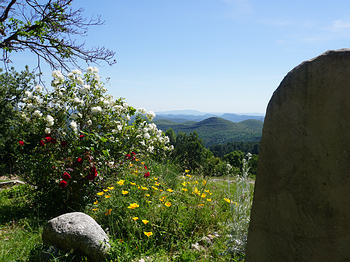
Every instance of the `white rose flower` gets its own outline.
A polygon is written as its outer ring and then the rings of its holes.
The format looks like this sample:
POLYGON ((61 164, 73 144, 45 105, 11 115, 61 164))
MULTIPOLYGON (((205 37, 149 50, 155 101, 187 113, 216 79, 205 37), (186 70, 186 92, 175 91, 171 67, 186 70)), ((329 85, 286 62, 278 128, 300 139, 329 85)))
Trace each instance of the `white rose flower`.
POLYGON ((147 111, 143 108, 141 108, 137 109, 138 112, 142 114, 145 114, 146 112, 147 111))
POLYGON ((92 120, 88 120, 87 123, 87 125, 90 125, 88 126, 92 125, 92 120))
POLYGON ((73 130, 76 134, 78 130, 77 129, 77 123, 73 120, 72 122, 71 120, 70 126, 73 130))
POLYGON ((46 129, 45 127, 45 132, 46 134, 50 134, 51 132, 51 130, 48 126, 46 129))
POLYGON ((33 114, 34 116, 41 117, 42 115, 42 114, 39 110, 35 110, 33 114))
POLYGON ((47 123, 48 127, 55 125, 54 124, 54 119, 51 115, 47 115, 46 118, 47 123))
POLYGON ((37 85, 36 87, 35 85, 35 91, 38 92, 42 92, 43 88, 41 85, 37 85))
POLYGON ((152 121, 155 116, 156 116, 154 112, 153 111, 149 111, 146 115, 149 120, 152 121))
POLYGON ((81 75, 82 73, 80 70, 76 69, 74 70, 72 70, 71 73, 81 75))
POLYGON ((95 114, 101 112, 102 112, 102 108, 99 106, 95 106, 97 107, 92 107, 91 110, 93 114, 95 114))
POLYGON ((81 77, 77 77, 77 79, 76 80, 79 85, 84 85, 84 82, 82 78, 81 77))
POLYGON ((27 98, 32 98, 33 96, 32 92, 28 91, 25 91, 25 96, 26 94, 27 98))

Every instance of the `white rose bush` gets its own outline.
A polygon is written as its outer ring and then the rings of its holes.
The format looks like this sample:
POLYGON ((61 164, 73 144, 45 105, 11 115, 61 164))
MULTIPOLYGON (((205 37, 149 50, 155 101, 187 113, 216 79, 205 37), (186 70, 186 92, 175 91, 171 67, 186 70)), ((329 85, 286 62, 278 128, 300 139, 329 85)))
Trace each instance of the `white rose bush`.
POLYGON ((98 74, 98 69, 90 66, 84 74, 79 70, 74 70, 65 77, 60 71, 53 71, 52 90, 44 92, 44 87, 38 85, 27 91, 18 111, 21 120, 18 127, 26 131, 25 136, 18 142, 19 154, 17 158, 18 175, 35 188, 37 202, 46 208, 54 208, 56 213, 83 208, 106 182, 118 179, 118 171, 122 168, 126 159, 135 154, 141 157, 151 157, 162 158, 167 151, 171 149, 168 138, 151 121, 156 115, 143 109, 137 109, 129 105, 122 99, 115 99, 107 94, 98 74))

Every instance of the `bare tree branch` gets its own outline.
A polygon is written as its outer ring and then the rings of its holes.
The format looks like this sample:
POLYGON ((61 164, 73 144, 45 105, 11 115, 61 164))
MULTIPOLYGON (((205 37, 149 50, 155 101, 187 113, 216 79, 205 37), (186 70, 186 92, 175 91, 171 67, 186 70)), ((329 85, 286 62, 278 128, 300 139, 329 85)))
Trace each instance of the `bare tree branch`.
POLYGON ((8 0, 7 7, 0 7, 4 9, 3 13, 0 18, 0 34, 3 29, 3 36, 0 35, 0 47, 3 51, 2 61, 8 62, 10 53, 28 50, 37 56, 40 63, 41 58, 53 68, 58 69, 68 70, 70 63, 78 67, 79 61, 83 61, 88 64, 103 61, 111 65, 115 63, 114 52, 103 47, 88 49, 84 48, 85 44, 77 44, 73 36, 85 36, 89 26, 104 24, 100 18, 86 20, 82 15, 82 9, 72 9, 71 4, 74 0, 47 0, 41 4, 36 0, 8 0))

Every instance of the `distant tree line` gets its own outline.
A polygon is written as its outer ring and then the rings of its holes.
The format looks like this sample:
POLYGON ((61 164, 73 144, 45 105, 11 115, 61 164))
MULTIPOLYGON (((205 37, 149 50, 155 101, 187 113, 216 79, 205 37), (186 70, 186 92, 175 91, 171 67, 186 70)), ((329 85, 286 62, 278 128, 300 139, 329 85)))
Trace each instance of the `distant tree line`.
MULTIPOLYGON (((206 148, 196 132, 187 134, 181 132, 176 135, 173 129, 169 128, 166 133, 170 140, 170 142, 174 147, 174 149, 170 156, 171 160, 190 170, 209 176, 219 176, 231 174, 237 174, 241 172, 243 161, 245 159, 248 152, 252 154, 252 155, 249 161, 250 167, 250 173, 255 176, 256 172, 258 155, 247 150, 246 152, 239 150, 233 150, 221 156, 216 155, 210 150, 206 148)), ((236 147, 237 148, 244 148, 244 146, 236 147)), ((253 144, 249 147, 254 148, 253 144)), ((250 146, 245 145, 246 149, 250 146)))
POLYGON ((220 144, 214 145, 209 147, 210 151, 216 156, 221 158, 233 151, 241 151, 246 154, 249 153, 258 155, 259 153, 259 142, 231 142, 224 144, 220 144))

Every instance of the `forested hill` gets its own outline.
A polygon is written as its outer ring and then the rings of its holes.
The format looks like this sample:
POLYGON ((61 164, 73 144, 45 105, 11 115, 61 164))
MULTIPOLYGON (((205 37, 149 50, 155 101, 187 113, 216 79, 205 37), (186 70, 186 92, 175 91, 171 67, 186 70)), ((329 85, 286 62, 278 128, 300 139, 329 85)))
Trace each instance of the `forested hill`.
POLYGON ((199 122, 189 121, 184 123, 180 123, 174 122, 170 120, 159 120, 155 121, 159 129, 165 131, 170 128, 171 128, 177 133, 181 132, 188 133, 196 132, 203 141, 206 147, 213 145, 220 144, 237 141, 242 142, 257 142, 261 139, 263 122, 259 120, 251 119, 235 123, 234 122, 217 117, 211 117, 206 119, 199 122))

